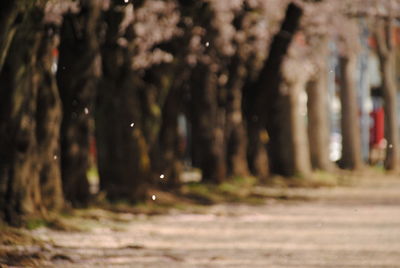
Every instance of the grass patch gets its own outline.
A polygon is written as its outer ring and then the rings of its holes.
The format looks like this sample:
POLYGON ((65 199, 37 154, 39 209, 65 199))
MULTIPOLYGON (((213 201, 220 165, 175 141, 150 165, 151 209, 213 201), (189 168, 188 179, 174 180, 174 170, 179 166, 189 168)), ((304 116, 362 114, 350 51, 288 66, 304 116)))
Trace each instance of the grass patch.
POLYGON ((88 180, 91 185, 97 185, 99 182, 99 175, 98 170, 96 166, 91 166, 87 171, 87 176, 88 180))
POLYGON ((257 197, 251 196, 251 190, 256 184, 256 179, 253 177, 236 177, 231 179, 220 184, 213 184, 196 182, 194 183, 190 183, 181 187, 180 192, 181 195, 195 202, 203 205, 207 205, 219 203, 230 202, 241 202, 245 203, 258 204, 263 203, 257 197))
MULTIPOLYGON (((219 203, 240 202, 251 204, 262 204, 265 200, 260 197, 251 195, 252 190, 257 183, 256 177, 235 177, 220 184, 216 184, 195 182, 190 182, 182 185, 179 189, 171 190, 164 190, 153 188, 148 190, 148 199, 142 202, 134 203, 124 200, 109 201, 100 193, 94 204, 96 208, 101 208, 112 213, 126 213, 137 214, 154 215, 165 214, 172 210, 186 211, 192 213, 202 213, 206 206, 219 203)), ((81 217, 96 219, 104 217, 85 212, 81 217)))
POLYGON ((56 215, 51 215, 51 217, 46 218, 42 218, 32 217, 25 219, 23 227, 24 228, 28 230, 33 230, 44 227, 47 228, 54 230, 61 231, 82 231, 80 230, 82 229, 77 226, 71 225, 66 222, 63 218, 72 217, 71 215, 65 216, 67 214, 54 214, 56 215))
POLYGON ((317 188, 326 187, 347 186, 352 185, 353 181, 352 176, 345 171, 341 170, 337 170, 336 172, 329 172, 318 170, 307 176, 301 176, 293 177, 289 178, 280 176, 274 176, 269 179, 264 185, 268 187, 281 188, 317 188))
POLYGON ((37 229, 41 227, 47 227, 49 224, 50 223, 45 220, 40 218, 30 218, 32 219, 27 219, 24 227, 29 230, 33 230, 37 229))

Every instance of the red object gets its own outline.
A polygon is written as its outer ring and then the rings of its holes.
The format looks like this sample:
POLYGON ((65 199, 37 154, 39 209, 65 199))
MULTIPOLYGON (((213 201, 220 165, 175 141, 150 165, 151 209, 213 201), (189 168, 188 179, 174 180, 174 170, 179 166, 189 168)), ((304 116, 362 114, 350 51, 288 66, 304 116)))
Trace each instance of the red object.
POLYGON ((375 37, 371 36, 369 36, 368 39, 368 43, 371 48, 376 49, 377 47, 377 41, 375 37))
POLYGON ((92 136, 90 136, 89 141, 89 152, 90 156, 94 158, 94 160, 97 156, 96 141, 96 139, 92 136))
POLYGON ((52 51, 52 55, 54 58, 58 57, 58 55, 59 53, 57 48, 54 48, 52 51))
POLYGON ((377 146, 381 143, 384 138, 384 112, 383 108, 378 108, 371 112, 371 117, 373 121, 373 124, 370 130, 370 144, 373 146, 377 146))

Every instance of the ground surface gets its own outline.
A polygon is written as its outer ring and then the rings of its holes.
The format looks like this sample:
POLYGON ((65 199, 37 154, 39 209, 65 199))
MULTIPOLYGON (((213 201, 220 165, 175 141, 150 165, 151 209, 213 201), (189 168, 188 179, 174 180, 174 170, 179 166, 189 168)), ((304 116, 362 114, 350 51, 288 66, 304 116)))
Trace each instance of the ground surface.
POLYGON ((256 206, 233 204, 211 206, 202 214, 175 212, 167 215, 151 216, 120 214, 116 218, 102 217, 102 211, 89 215, 81 225, 88 230, 84 232, 60 232, 43 228, 33 231, 34 236, 47 241, 49 245, 42 248, 48 264, 55 267, 400 267, 400 180, 395 177, 377 178, 370 177, 360 180, 356 186, 327 189, 293 189, 289 190, 275 189, 258 189, 271 194, 278 192, 288 198, 288 202, 266 199, 265 204, 256 206))

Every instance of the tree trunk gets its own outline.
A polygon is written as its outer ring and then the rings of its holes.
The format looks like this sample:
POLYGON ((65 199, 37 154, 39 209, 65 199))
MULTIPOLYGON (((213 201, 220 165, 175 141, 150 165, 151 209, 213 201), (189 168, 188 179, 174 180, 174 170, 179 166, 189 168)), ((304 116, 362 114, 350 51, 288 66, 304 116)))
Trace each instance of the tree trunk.
POLYGON ((255 176, 262 182, 266 182, 270 172, 268 154, 266 149, 266 145, 269 139, 269 137, 264 125, 262 123, 254 106, 255 98, 255 93, 254 89, 256 88, 253 81, 252 82, 250 76, 244 85, 243 92, 243 106, 244 114, 246 118, 245 122, 246 126, 248 142, 247 151, 247 160, 248 164, 251 174, 255 176))
POLYGON ((63 112, 64 116, 61 129, 62 173, 64 191, 66 199, 76 206, 82 205, 86 205, 90 196, 87 172, 89 165, 89 139, 93 131, 91 125, 97 83, 99 76, 99 42, 97 37, 98 21, 100 13, 100 5, 94 0, 89 1, 83 1, 82 7, 80 13, 76 14, 69 13, 65 14, 60 36, 61 40, 59 51, 59 58, 57 74, 58 85, 63 103, 63 112))
POLYGON ((387 57, 380 57, 380 65, 382 81, 382 88, 384 95, 384 102, 385 124, 385 137, 387 141, 386 156, 384 165, 386 169, 391 170, 397 170, 400 168, 399 133, 399 129, 397 109, 397 91, 394 78, 395 58, 394 53, 390 53, 387 57))
POLYGON ((258 122, 257 117, 254 116, 247 119, 247 124, 248 146, 247 157, 251 173, 258 178, 261 182, 266 182, 267 178, 269 175, 269 164, 268 155, 266 149, 266 144, 268 141, 268 135, 265 129, 258 122))
MULTIPOLYGON (((104 76, 101 82, 96 110, 96 134, 98 153, 98 163, 100 178, 100 189, 106 192, 108 198, 112 200, 125 199, 133 201, 145 199, 145 190, 150 178, 150 158, 148 154, 148 148, 146 140, 142 130, 140 105, 135 90, 132 86, 136 83, 131 78, 135 76, 130 71, 119 79, 104 72, 104 76)), ((105 61, 110 57, 105 57, 104 64, 116 68, 116 66, 105 61)), ((120 72, 129 66, 119 66, 118 71, 120 72)), ((109 50, 109 56, 112 54, 109 50)))
POLYGON ((329 158, 329 145, 330 141, 329 136, 329 115, 328 117, 327 86, 323 71, 320 71, 317 80, 310 81, 307 86, 308 104, 308 139, 313 142, 310 145, 310 150, 311 162, 313 169, 329 171, 334 167, 329 158))
POLYGON ((333 165, 329 158, 329 148, 330 138, 328 106, 328 67, 327 69, 328 46, 326 38, 324 39, 319 46, 318 52, 320 55, 318 59, 318 71, 315 78, 308 83, 307 88, 308 104, 307 102, 308 118, 308 139, 313 142, 310 147, 311 162, 313 169, 325 170, 326 171, 332 170, 333 165))
POLYGON ((288 151, 287 145, 290 141, 289 130, 290 115, 288 105, 290 105, 290 98, 289 94, 285 95, 282 94, 281 86, 283 81, 281 70, 282 63, 294 34, 297 30, 302 14, 302 9, 292 2, 288 7, 280 31, 274 36, 269 50, 269 54, 261 71, 255 87, 252 89, 255 91, 250 93, 250 98, 253 100, 255 112, 250 114, 256 114, 260 124, 265 125, 269 136, 269 141, 267 147, 269 157, 271 173, 287 176, 293 176, 295 170, 293 167, 294 161, 293 156, 293 152, 288 151))
MULTIPOLYGON (((113 6, 106 14, 107 31, 104 45, 102 47, 102 64, 103 76, 100 83, 96 106, 96 137, 98 153, 98 164, 100 179, 100 189, 106 192, 108 198, 113 200, 124 199, 135 201, 144 199, 146 195, 146 189, 150 179, 150 163, 149 150, 146 139, 143 133, 142 112, 139 95, 140 81, 132 69, 132 49, 130 45, 123 47, 117 41, 121 37, 120 26, 124 17, 124 11, 117 6, 113 6)), ((128 26, 128 31, 133 31, 132 27, 128 26)), ((132 33, 126 35, 132 37, 132 33)), ((133 41, 128 38, 128 42, 133 41)))
MULTIPOLYGON (((275 127, 279 127, 279 137, 275 137, 274 142, 280 143, 279 154, 275 154, 275 157, 279 157, 279 159, 275 158, 274 160, 279 162, 282 165, 279 174, 287 176, 306 176, 310 174, 311 170, 310 156, 308 142, 305 118, 304 119, 300 112, 300 92, 304 89, 306 81, 302 79, 297 79, 294 81, 286 81, 281 84, 281 95, 278 100, 279 113, 276 114, 274 118, 275 122, 275 127)), ((267 148, 273 147, 272 141, 268 141, 267 148)))
POLYGON ((229 74, 229 80, 227 86, 226 115, 226 126, 225 130, 227 151, 226 154, 228 173, 231 176, 245 176, 249 174, 249 171, 246 157, 247 149, 247 136, 243 121, 242 106, 242 90, 246 71, 243 65, 241 64, 239 59, 234 59, 233 61, 231 70, 229 74))
POLYGON ((341 117, 342 143, 342 157, 339 162, 341 167, 347 169, 358 169, 362 167, 362 161, 360 131, 358 111, 359 111, 358 107, 355 83, 356 54, 349 53, 349 55, 341 56, 339 60, 341 79, 340 83, 341 117))
POLYGON ((47 209, 56 210, 61 209, 64 203, 61 179, 60 158, 60 131, 62 115, 62 107, 55 76, 52 70, 53 58, 53 51, 55 47, 55 30, 51 27, 47 27, 39 49, 38 60, 38 71, 41 76, 38 92, 37 109, 37 114, 36 116, 37 124, 36 128, 38 144, 38 148, 41 164, 39 173, 41 190, 42 202, 47 209))
POLYGON ((384 165, 387 170, 398 170, 400 167, 400 152, 399 129, 397 109, 397 92, 395 78, 395 48, 393 42, 394 39, 392 35, 393 31, 393 18, 389 17, 384 20, 380 19, 377 23, 377 27, 376 31, 378 54, 380 61, 380 70, 382 81, 382 87, 384 98, 385 126, 385 137, 387 141, 386 156, 384 165))
POLYGON ((0 205, 1 216, 12 224, 20 224, 23 217, 39 213, 44 217, 46 209, 58 209, 62 204, 62 200, 58 161, 54 161, 54 153, 58 153, 58 137, 60 114, 60 105, 54 84, 54 79, 49 71, 48 58, 44 52, 49 44, 46 36, 42 39, 42 20, 43 14, 41 10, 34 8, 29 11, 25 20, 15 35, 0 76, 1 85, 0 144, 0 205))
POLYGON ((169 92, 162 110, 162 123, 159 138, 160 136, 160 170, 164 177, 160 182, 166 182, 169 187, 177 187, 180 183, 180 175, 183 169, 182 159, 184 152, 181 147, 184 138, 178 130, 178 116, 182 109, 181 105, 182 101, 182 92, 179 87, 172 87, 169 92))
MULTIPOLYGON (((170 71, 165 71, 165 77, 161 77, 160 81, 171 81, 160 86, 166 93, 165 101, 162 106, 162 120, 158 139, 158 143, 153 146, 153 157, 152 162, 155 168, 158 172, 157 177, 163 173, 164 177, 160 179, 160 184, 172 189, 180 185, 180 176, 183 170, 183 160, 187 147, 187 129, 182 129, 178 121, 179 115, 184 113, 185 101, 184 95, 186 94, 185 90, 190 74, 186 64, 182 61, 178 61, 176 65, 165 65, 170 71)), ((180 47, 181 41, 175 53, 182 53, 182 51, 177 51, 180 47)), ((178 55, 177 58, 182 60, 183 55, 178 55)))
POLYGON ((225 146, 224 135, 224 112, 218 104, 218 90, 216 74, 210 69, 213 67, 199 62, 193 73, 192 82, 193 80, 192 101, 192 126, 193 148, 193 159, 194 165, 201 168, 203 180, 208 182, 219 183, 225 180, 226 174, 225 146))
POLYGON ((17 29, 16 25, 17 21, 16 21, 18 13, 18 1, 14 0, 4 0, 0 5, 0 30, 1 28, 0 35, 0 73, 4 64, 8 51, 8 50, 17 29))
POLYGON ((306 176, 311 173, 311 162, 307 132, 306 122, 304 117, 301 113, 301 103, 300 94, 304 92, 307 81, 303 79, 299 79, 294 81, 289 90, 290 92, 290 103, 289 107, 290 111, 290 124, 291 126, 288 135, 292 141, 293 150, 293 167, 294 171, 293 174, 297 175, 306 176))

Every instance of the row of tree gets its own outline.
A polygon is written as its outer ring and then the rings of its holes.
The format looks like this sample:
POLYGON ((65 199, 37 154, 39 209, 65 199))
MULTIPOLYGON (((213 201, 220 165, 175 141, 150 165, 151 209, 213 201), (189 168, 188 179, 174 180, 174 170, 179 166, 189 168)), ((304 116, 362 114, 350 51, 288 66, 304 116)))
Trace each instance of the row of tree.
POLYGON ((220 183, 230 177, 253 175, 264 181, 271 173, 287 176, 308 175, 314 169, 333 171, 334 164, 329 160, 328 70, 328 43, 335 39, 340 51, 340 95, 342 110, 343 155, 340 167, 354 169, 362 166, 358 109, 354 79, 358 49, 356 17, 368 17, 374 22, 380 58, 387 124, 386 138, 391 147, 387 150, 386 165, 387 169, 397 169, 400 163, 396 108, 396 92, 391 24, 398 3, 391 1, 372 1, 367 4, 357 1, 203 0, 167 0, 112 0, 50 1, 4 0, 0 5, 0 218, 17 225, 24 216, 60 209, 68 202, 75 206, 88 204, 90 194, 87 173, 89 166, 90 137, 95 136, 100 186, 110 200, 125 199, 133 201, 145 199, 148 186, 159 184, 159 175, 163 173, 162 187, 177 187, 183 168, 183 156, 188 150, 193 165, 201 169, 204 182, 220 183), (182 132, 177 120, 183 114, 189 122, 189 140, 186 150, 182 145, 182 132), (305 90, 308 96, 307 124, 300 112, 300 96, 305 90))

